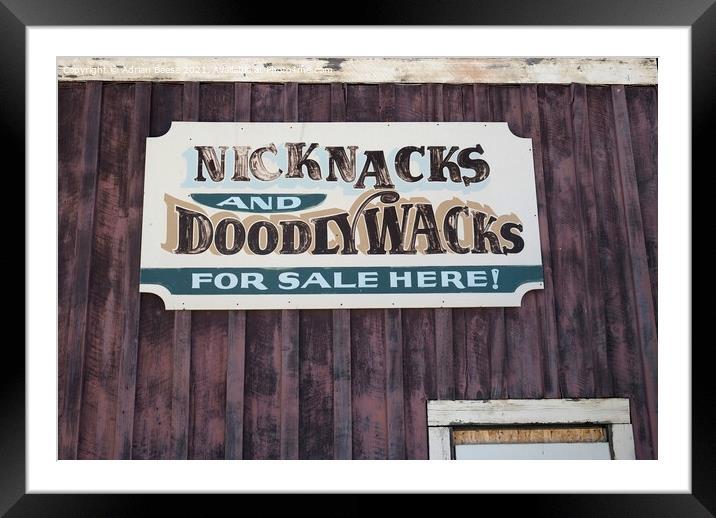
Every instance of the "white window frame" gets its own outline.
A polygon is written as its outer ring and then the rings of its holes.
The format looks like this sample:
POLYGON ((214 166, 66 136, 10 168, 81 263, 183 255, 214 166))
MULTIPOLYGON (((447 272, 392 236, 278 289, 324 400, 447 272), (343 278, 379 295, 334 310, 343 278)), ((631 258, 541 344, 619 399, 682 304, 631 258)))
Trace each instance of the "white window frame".
POLYGON ((580 425, 585 424, 602 425, 606 427, 611 452, 613 460, 635 460, 633 432, 630 416, 629 398, 595 398, 593 399, 518 399, 496 400, 433 400, 427 402, 429 460, 454 460, 452 440, 452 427, 457 426, 514 425, 558 425, 569 424, 580 425))

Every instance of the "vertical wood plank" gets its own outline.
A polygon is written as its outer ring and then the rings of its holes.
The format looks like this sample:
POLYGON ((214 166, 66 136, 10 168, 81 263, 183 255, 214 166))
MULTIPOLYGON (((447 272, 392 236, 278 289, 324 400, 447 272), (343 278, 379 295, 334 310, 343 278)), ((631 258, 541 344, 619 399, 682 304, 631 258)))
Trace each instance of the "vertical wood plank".
POLYGON ((404 459, 406 454, 405 439, 406 434, 404 416, 403 365, 402 342, 402 322, 400 309, 386 309, 384 313, 384 325, 385 331, 386 353, 387 430, 388 438, 388 459, 404 459))
MULTIPOLYGON (((332 310, 333 382, 334 459, 353 459, 353 417, 352 382, 351 329, 351 310, 338 310, 332 310)), ((345 84, 331 84, 330 99, 330 113, 331 121, 342 122, 346 120, 347 95, 345 84)))
MULTIPOLYGON (((491 344, 500 342, 504 337, 503 313, 501 308, 463 308, 461 317, 455 322, 458 329, 458 337, 464 334, 464 368, 457 363, 458 372, 464 372, 464 393, 461 397, 468 399, 485 399, 490 397, 492 391, 491 384, 491 344)), ((474 121, 491 121, 491 109, 489 93, 489 88, 485 85, 475 85, 463 85, 463 116, 465 120, 474 121)), ((459 355, 455 358, 458 362, 463 357, 459 355)), ((454 316, 454 322, 456 310, 453 310, 454 316)))
MULTIPOLYGON (((468 377, 466 385, 467 397, 481 399, 506 397, 507 392, 503 370, 506 352, 504 308, 472 308, 465 310, 466 353, 468 377)), ((468 99, 467 106, 472 108, 472 120, 483 122, 491 122, 495 120, 493 112, 492 91, 489 85, 474 84, 463 100, 468 99)))
MULTIPOLYGON (((190 459, 216 459, 225 458, 226 396, 227 363, 228 353, 228 313, 219 311, 202 311, 191 312, 190 413, 188 455, 190 459)), ((199 120, 206 121, 227 122, 233 120, 234 110, 234 85, 221 83, 205 83, 199 85, 198 100, 199 120)), ((187 108, 192 109, 196 95, 188 91, 187 108)))
MULTIPOLYGON (((657 116, 658 100, 658 91, 656 87, 632 87, 626 88, 635 171, 639 195, 643 233, 646 250, 646 257, 649 270, 653 305, 653 316, 655 330, 658 324, 658 166, 658 120, 657 116)), ((653 457, 658 456, 658 419, 654 420, 658 410, 654 408, 649 412, 653 412, 651 427, 652 431, 653 457)), ((658 369, 655 362, 652 368, 644 368, 646 376, 649 369, 654 377, 658 369)), ((651 390, 659 393, 655 385, 651 390)), ((654 362, 659 359, 654 357, 654 362)))
MULTIPOLYGON (((488 85, 480 84, 474 84, 472 87, 472 102, 475 120, 479 122, 493 122, 492 109, 492 105, 490 97, 490 88, 488 85)), ((469 97, 469 94, 464 97, 469 97)))
POLYGON ((252 87, 252 83, 244 83, 238 82, 234 84, 234 121, 241 122, 247 122, 251 121, 251 107, 252 87))
POLYGON ((346 104, 345 109, 346 117, 346 121, 353 122, 376 122, 380 121, 380 102, 378 85, 370 84, 349 84, 345 86, 345 94, 346 104))
MULTIPOLYGON (((299 409, 299 459, 334 459, 334 389, 333 376, 335 359, 333 355, 333 312, 324 310, 304 310, 300 312, 299 336, 299 392, 300 396, 299 409)), ((350 382, 350 356, 344 360, 339 374, 350 382)), ((343 392, 347 397, 348 412, 350 412, 350 386, 343 392)), ((347 411, 341 407, 338 412, 347 411)))
POLYGON ((549 216, 549 230, 552 248, 560 252, 552 256, 552 266, 556 289, 555 294, 557 324, 559 343, 560 371, 564 397, 590 397, 594 392, 594 380, 592 374, 592 358, 580 345, 589 332, 587 324, 588 315, 583 296, 586 288, 583 268, 584 254, 581 221, 573 216, 581 212, 578 199, 572 137, 572 120, 568 108, 571 104, 571 92, 567 86, 546 85, 539 87, 539 103, 544 147, 545 179, 549 216))
MULTIPOLYGON (((340 87, 340 85, 318 84, 298 84, 297 105, 298 115, 297 120, 301 122, 330 122, 332 111, 332 88, 335 86, 340 87)), ((339 99, 342 99, 342 95, 339 95, 339 99)))
MULTIPOLYGON (((507 339, 505 331, 505 308, 489 308, 487 312, 487 337, 486 341, 489 345, 490 388, 489 397, 493 399, 508 398, 509 394, 508 386, 507 339)), ((489 107, 480 107, 479 110, 484 120, 500 122, 500 115, 495 113, 497 87, 488 86, 483 88, 480 104, 487 102, 489 107)))
POLYGON ((658 178, 657 172, 658 142, 658 120, 657 116, 658 100, 658 94, 656 87, 630 86, 625 89, 626 93, 629 116, 634 162, 638 188, 647 258, 649 268, 655 319, 658 319, 658 178))
POLYGON ((224 311, 192 311, 191 321, 190 408, 188 459, 220 459, 225 457, 226 374, 228 334, 227 316, 224 311))
POLYGON ((607 87, 589 87, 588 92, 588 101, 590 124, 590 136, 596 198, 600 216, 598 220, 599 230, 599 255, 604 282, 603 292, 606 323, 607 355, 613 384, 614 396, 630 398, 637 458, 649 458, 653 455, 646 412, 646 400, 642 383, 643 373, 639 348, 639 336, 634 324, 635 320, 634 297, 630 289, 624 288, 631 285, 629 275, 630 263, 627 234, 624 223, 626 219, 621 182, 619 178, 619 162, 616 150, 617 142, 611 89, 607 87))
POLYGON ((613 455, 613 459, 620 460, 635 460, 635 453, 633 433, 631 424, 614 424, 609 426, 611 447, 613 455))
MULTIPOLYGON (((58 120, 77 125, 77 132, 73 134, 65 133, 73 141, 63 147, 63 132, 59 133, 59 151, 69 148, 78 150, 75 154, 67 155, 67 160, 60 159, 58 174, 60 178, 74 178, 78 193, 77 202, 72 206, 77 218, 74 228, 68 224, 67 231, 72 237, 67 244, 73 247, 67 249, 68 263, 64 270, 71 283, 65 296, 68 301, 66 315, 60 322, 59 338, 61 342, 59 352, 60 370, 64 373, 60 380, 58 447, 58 459, 77 459, 82 404, 83 382, 86 345, 85 339, 87 324, 88 301, 92 255, 92 239, 97 183, 100 120, 102 97, 102 84, 88 81, 84 86, 78 123, 74 118, 78 116, 73 112, 62 110, 68 108, 67 104, 59 102, 58 120)), ((59 221, 61 225, 67 221, 61 212, 59 221)), ((67 98, 60 94, 61 101, 67 98)), ((60 237, 64 229, 60 227, 60 237)), ((64 243, 60 239, 59 247, 64 243)))
POLYGON ((424 91, 424 86, 416 84, 394 84, 393 103, 393 111, 396 121, 403 122, 421 122, 425 120, 426 116, 424 110, 424 101, 423 97, 424 91))
MULTIPOLYGON (((452 345, 452 359, 449 371, 452 381, 450 399, 460 399, 467 398, 468 388, 468 380, 471 374, 468 366, 470 362, 467 341, 467 313, 465 308, 452 308, 451 313, 452 328, 450 332, 452 345)), ((445 120, 458 122, 474 119, 474 103, 471 89, 461 85, 443 85, 443 103, 445 120), (467 89, 469 100, 465 101, 465 93, 467 89)))
POLYGON ((192 313, 188 311, 176 311, 174 322, 174 339, 172 389, 171 436, 171 453, 173 459, 181 460, 188 458, 190 411, 191 350, 191 319, 192 313))
MULTIPOLYGON (((419 309, 407 308, 401 310, 403 354, 403 381, 405 438, 406 458, 411 459, 428 459, 428 437, 426 407, 426 398, 435 398, 435 372, 432 368, 435 348, 434 319, 433 311, 429 309, 419 309), (428 361, 431 369, 428 373, 428 361)), ((406 122, 418 122, 426 120, 427 116, 425 111, 426 85, 421 85, 395 84, 394 114, 397 121, 406 122)))
POLYGON ((589 121, 586 89, 585 85, 571 85, 572 102, 571 107, 573 126, 573 145, 579 204, 582 223, 582 247, 584 254, 582 262, 587 292, 591 295, 585 299, 588 323, 588 332, 583 338, 581 346, 587 354, 592 354, 594 385, 595 389, 594 396, 603 397, 610 395, 613 391, 607 356, 606 329, 603 301, 603 280, 599 261, 597 212, 589 133, 589 121))
MULTIPOLYGON (((503 368, 507 396, 511 398, 542 398, 544 393, 542 365, 541 331, 537 305, 537 291, 531 291, 524 295, 520 307, 513 307, 504 308, 505 341, 505 354, 503 368)), ((519 86, 500 86, 491 88, 492 113, 495 120, 507 122, 510 130, 515 136, 524 137, 521 92, 519 86)))
POLYGON ((281 352, 282 356, 281 371, 281 459, 298 459, 299 387, 299 378, 298 374, 299 362, 299 312, 295 310, 283 310, 281 320, 281 352))
POLYGON ((429 460, 449 460, 452 458, 450 441, 450 427, 437 426, 439 427, 429 427, 429 460))
POLYGON ((472 358, 468 352, 467 337, 467 324, 465 308, 453 308, 452 315, 453 364, 455 399, 468 399, 468 381, 471 375, 469 370, 472 358))
POLYGON ((461 85, 462 93, 462 102, 463 120, 468 121, 478 121, 478 108, 476 105, 475 90, 477 85, 469 84, 461 85))
MULTIPOLYGON (((243 436, 245 368, 246 362, 245 356, 246 338, 246 311, 242 310, 229 311, 228 322, 226 407, 225 438, 225 459, 243 459, 243 436)), ((233 120, 241 122, 251 120, 251 83, 234 83, 234 109, 233 120)))
POLYGON ((280 311, 251 311, 246 327, 246 360, 244 432, 244 459, 280 459, 280 390, 281 360, 281 326, 280 311))
POLYGON ((425 109, 424 113, 428 122, 440 122, 444 120, 443 88, 443 84, 424 84, 424 97, 425 109))
MULTIPOLYGON (((440 399, 454 399, 453 367, 452 318, 452 310, 448 308, 438 308, 433 310, 434 334, 434 351, 430 351, 426 357, 427 367, 435 372, 436 395, 440 399)), ((444 99, 443 92, 445 87, 441 84, 428 84, 425 90, 425 97, 426 115, 429 121, 442 122, 445 118, 444 99)))
MULTIPOLYGON (((172 403, 175 311, 165 311, 163 302, 159 297, 151 294, 140 294, 140 315, 136 390, 132 453, 132 459, 164 459, 173 458, 172 441, 172 403)), ((182 84, 164 83, 152 83, 149 136, 159 136, 169 131, 172 121, 182 120, 183 90, 182 84)), ((183 416, 188 417, 188 363, 187 363, 185 391, 186 395, 187 409, 183 416)))
POLYGON ((350 311, 344 310, 332 310, 333 346, 333 383, 334 391, 333 395, 334 443, 334 458, 344 460, 353 458, 352 419, 352 386, 351 332, 350 311))
POLYGON ((294 81, 289 83, 284 83, 282 90, 283 116, 283 121, 286 122, 298 121, 298 85, 294 81))
MULTIPOLYGON (((243 440, 244 458, 251 459, 277 459, 281 457, 282 427, 282 404, 281 395, 283 327, 281 310, 260 310, 247 313, 246 336, 246 363, 244 408, 244 436, 243 440)), ((282 84, 255 84, 251 87, 251 121, 262 122, 282 122, 285 116, 283 88, 282 84)))
POLYGON ((452 122, 461 122, 465 120, 464 112, 463 89, 462 85, 445 84, 442 88, 443 95, 442 96, 444 121, 452 122))
POLYGON ((141 294, 135 409, 131 459, 162 459, 171 458, 170 447, 171 442, 172 374, 172 360, 174 317, 173 312, 165 311, 162 299, 152 294, 141 294))
POLYGON ((82 152, 82 133, 84 129, 81 119, 77 114, 82 114, 85 94, 85 83, 58 83, 58 249, 57 257, 58 275, 57 321, 58 325, 58 379, 57 383, 58 393, 58 458, 62 458, 61 454, 66 438, 62 437, 65 402, 66 372, 66 364, 69 351, 74 349, 67 343, 67 334, 69 325, 68 318, 72 298, 74 254, 76 241, 77 217, 81 179, 81 168, 77 166, 82 152))
MULTIPOLYGON (((384 330, 386 367, 386 413, 388 446, 387 455, 388 459, 405 459, 406 454, 405 439, 403 372, 402 314, 400 309, 385 309, 384 314, 384 330)), ((379 90, 380 119, 384 122, 391 122, 396 120, 396 99, 395 84, 380 84, 379 90)))
POLYGON ((82 177, 79 159, 82 155, 82 133, 85 128, 81 120, 85 96, 85 83, 59 83, 58 88, 58 253, 57 258, 58 276, 58 367, 58 410, 61 414, 64 404, 65 371, 64 364, 68 350, 67 345, 68 318, 74 281, 73 277, 74 255, 78 220, 77 215, 82 177))
POLYGON ((350 312, 351 321, 352 399, 353 420, 352 427, 353 459, 387 459, 387 418, 385 377, 386 373, 383 328, 383 310, 355 309, 350 312))
POLYGON ((433 364, 429 363, 427 352, 434 351, 434 312, 428 309, 422 310, 402 310, 403 320, 404 389, 405 405, 406 452, 407 459, 428 459, 427 419, 426 406, 428 399, 437 399, 434 372, 429 370, 433 364))
MULTIPOLYGON (((299 319, 299 311, 283 309, 281 313, 281 437, 281 459, 298 459, 299 443, 299 319)), ((298 121, 298 85, 294 83, 286 83, 283 88, 283 109, 284 121, 298 121)))
POLYGON ((128 238, 125 253, 125 263, 127 269, 122 280, 125 297, 123 303, 126 309, 122 332, 121 349, 119 359, 118 389, 113 458, 119 459, 131 459, 135 409, 136 381, 137 370, 140 310, 139 282, 142 210, 144 183, 145 142, 150 130, 151 83, 135 83, 134 88, 134 96, 131 116, 128 153, 127 160, 129 171, 126 179, 128 192, 127 199, 127 216, 128 238))
POLYGON ((379 117, 381 122, 392 122, 396 120, 395 103, 395 84, 389 84, 381 83, 379 86, 379 110, 380 114, 379 117))
MULTIPOLYGON (((504 308, 489 308, 488 313, 488 336, 487 341, 489 345, 490 369, 490 388, 489 397, 493 399, 508 398, 506 362, 507 356, 507 342, 505 330, 505 313, 504 308)), ((497 86, 482 86, 475 92, 475 101, 483 120, 490 122, 500 122, 500 114, 495 112, 495 107, 500 105, 496 98, 499 91, 497 86), (487 102, 487 107, 481 106, 487 102), (482 95, 477 97, 478 92, 482 95)))
POLYGON ((253 83, 251 91, 251 120, 254 122, 282 122, 284 119, 284 106, 283 85, 270 83, 253 83))
MULTIPOLYGON (((172 402, 175 312, 165 311, 163 302, 159 297, 149 294, 141 294, 135 409, 132 454, 132 459, 162 459, 173 458, 172 441, 172 402)), ((172 121, 182 120, 183 90, 182 84, 152 83, 149 136, 159 136, 169 131, 172 121)), ((188 363, 187 363, 185 391, 186 395, 187 409, 183 416, 188 417, 188 363)))
POLYGON ((333 83, 330 85, 331 89, 330 97, 331 107, 331 114, 330 112, 331 121, 336 122, 342 122, 346 121, 346 106, 347 102, 346 97, 346 85, 339 83, 333 83))
MULTIPOLYGON (((351 311, 352 406, 353 414, 353 458, 364 459, 383 459, 387 457, 387 438, 386 375, 383 313, 381 310, 359 309, 351 311)), ((350 84, 346 86, 346 117, 348 121, 380 121, 380 93, 378 85, 350 84)))
POLYGON ((548 215, 547 197, 545 187, 545 175, 543 165, 543 145, 538 100, 537 85, 521 85, 523 111, 522 116, 523 134, 532 138, 537 203, 544 282, 544 289, 537 292, 537 317, 540 323, 541 349, 544 396, 548 398, 562 398, 559 380, 559 363, 558 340, 555 311, 555 293, 552 270, 552 254, 548 215))
MULTIPOLYGON (((455 399, 456 376, 455 363, 454 338, 453 334, 454 324, 453 319, 456 312, 458 320, 457 324, 459 328, 464 329, 464 311, 455 311, 450 308, 437 308, 435 312, 435 337, 438 399, 455 399)), ((434 85, 434 99, 428 101, 435 105, 434 117, 436 121, 460 122, 464 120, 462 93, 462 87, 457 85, 434 85)), ((464 351, 464 344, 458 344, 458 348, 464 351)))
POLYGON ((234 107, 235 89, 233 84, 223 83, 186 83, 184 100, 185 104, 184 110, 197 114, 200 121, 215 122, 231 122, 234 117, 234 107), (198 112, 194 112, 197 108, 196 103, 198 102, 198 112), (198 87, 198 91, 193 90, 198 87))
MULTIPOLYGON (((299 315, 299 407, 299 459, 329 459, 334 457, 333 374, 333 312, 322 310, 300 310, 299 315)), ((302 122, 324 122, 331 120, 331 84, 300 84, 298 88, 298 120, 302 122)), ((348 357, 347 372, 350 383, 350 358, 348 357)), ((348 413, 350 417, 350 400, 348 400, 348 413)), ((346 392, 350 399, 350 387, 346 392)))
POLYGON ((437 395, 438 399, 455 399, 454 373, 453 356, 453 334, 452 311, 450 308, 438 308, 434 310, 435 348, 436 352, 435 365, 437 377, 437 395))
POLYGON ((118 374, 126 309, 124 305, 128 287, 124 281, 128 268, 126 257, 129 237, 127 215, 128 187, 126 167, 126 158, 129 151, 134 85, 128 83, 104 85, 100 129, 100 145, 92 252, 92 266, 90 270, 87 320, 93 324, 86 327, 85 380, 83 386, 78 458, 109 459, 113 457, 118 393, 118 374))
POLYGON ((619 164, 619 174, 622 186, 626 232, 630 261, 631 289, 634 294, 637 332, 639 338, 640 352, 643 374, 642 384, 644 389, 650 436, 654 457, 657 455, 657 341, 655 317, 641 212, 631 139, 629 116, 623 85, 613 85, 611 89, 614 112, 614 119, 617 141, 617 152, 619 164))
MULTIPOLYGON (((174 311, 174 340, 172 386, 171 439, 171 456, 175 459, 187 459, 189 454, 191 371, 191 341, 192 313, 188 311, 174 311)), ((199 83, 182 83, 182 107, 181 120, 186 121, 198 121, 200 96, 199 91, 199 83)))
POLYGON ((183 94, 182 117, 182 121, 199 121, 200 107, 200 83, 196 82, 185 82, 183 85, 183 94))
POLYGON ((230 311, 228 316, 227 351, 226 405, 225 440, 224 459, 243 459, 243 428, 244 400, 245 370, 246 360, 245 356, 246 336, 245 332, 246 326, 246 311, 230 311))
POLYGON ((184 120, 184 102, 185 90, 183 85, 179 83, 168 83, 158 82, 152 84, 150 116, 150 137, 156 137, 166 134, 170 129, 173 121, 180 121, 184 120))

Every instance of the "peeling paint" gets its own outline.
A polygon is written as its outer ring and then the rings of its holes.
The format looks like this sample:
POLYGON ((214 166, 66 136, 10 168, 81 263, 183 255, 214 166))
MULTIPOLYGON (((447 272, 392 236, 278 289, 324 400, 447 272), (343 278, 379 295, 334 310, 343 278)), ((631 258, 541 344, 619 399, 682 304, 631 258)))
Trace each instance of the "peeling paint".
POLYGON ((325 58, 325 63, 324 67, 332 70, 337 71, 341 70, 343 63, 347 60, 344 58, 325 58))

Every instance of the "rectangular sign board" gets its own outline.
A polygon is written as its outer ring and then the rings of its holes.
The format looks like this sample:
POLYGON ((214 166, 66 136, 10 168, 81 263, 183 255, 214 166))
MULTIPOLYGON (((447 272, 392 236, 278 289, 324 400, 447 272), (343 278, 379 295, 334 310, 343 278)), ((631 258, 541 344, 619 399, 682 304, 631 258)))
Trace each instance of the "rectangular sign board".
POLYGON ((519 306, 526 291, 544 287, 531 140, 514 136, 506 123, 445 122, 437 123, 264 123, 174 122, 166 135, 147 139, 142 235, 140 291, 160 295, 167 309, 268 309, 519 306))

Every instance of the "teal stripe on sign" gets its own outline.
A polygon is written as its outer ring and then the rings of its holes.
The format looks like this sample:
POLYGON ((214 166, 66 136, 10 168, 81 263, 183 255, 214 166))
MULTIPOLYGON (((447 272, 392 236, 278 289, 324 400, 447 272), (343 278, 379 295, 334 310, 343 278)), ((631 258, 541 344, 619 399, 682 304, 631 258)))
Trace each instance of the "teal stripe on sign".
POLYGON ((334 267, 316 268, 302 267, 289 269, 283 268, 146 268, 141 270, 140 279, 141 284, 161 285, 174 295, 299 294, 346 294, 369 293, 384 294, 407 293, 513 293, 521 284, 544 281, 542 265, 517 265, 515 266, 400 267, 334 267))

